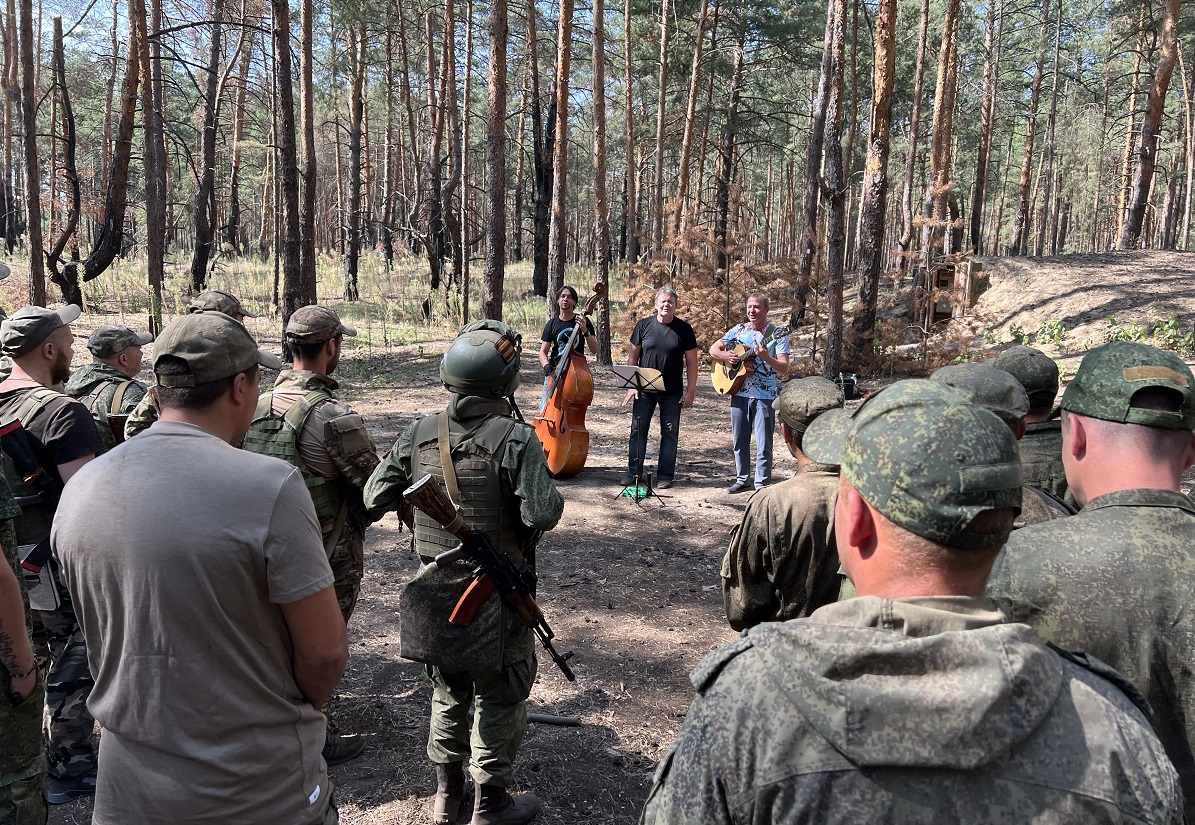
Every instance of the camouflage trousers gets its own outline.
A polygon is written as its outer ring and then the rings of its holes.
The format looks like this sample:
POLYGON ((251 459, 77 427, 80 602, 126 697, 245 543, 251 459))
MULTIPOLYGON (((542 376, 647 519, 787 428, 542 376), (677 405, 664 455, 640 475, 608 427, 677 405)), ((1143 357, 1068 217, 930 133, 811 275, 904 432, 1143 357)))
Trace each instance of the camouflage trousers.
POLYGON ((39 668, 45 675, 46 697, 43 724, 47 745, 47 762, 48 776, 57 779, 75 779, 95 772, 98 763, 91 742, 95 722, 86 704, 94 683, 88 665, 83 635, 72 607, 65 599, 62 608, 56 611, 34 611, 33 642, 39 668))
POLYGON ((7 825, 46 825, 48 814, 44 773, 39 773, 29 778, 0 785, 0 823, 7 825))
POLYGON ((328 558, 334 577, 334 589, 340 609, 346 625, 351 617, 360 593, 364 570, 363 545, 363 530, 355 522, 355 518, 350 518, 345 524, 340 540, 328 558))
POLYGON ((529 658, 508 664, 500 671, 483 673, 445 670, 429 666, 428 672, 433 684, 431 720, 427 754, 432 763, 449 763, 470 760, 470 772, 476 783, 509 787, 513 774, 513 764, 526 729, 526 702, 536 675, 536 660, 533 653, 529 658), (475 712, 471 725, 469 715, 471 709, 475 712))

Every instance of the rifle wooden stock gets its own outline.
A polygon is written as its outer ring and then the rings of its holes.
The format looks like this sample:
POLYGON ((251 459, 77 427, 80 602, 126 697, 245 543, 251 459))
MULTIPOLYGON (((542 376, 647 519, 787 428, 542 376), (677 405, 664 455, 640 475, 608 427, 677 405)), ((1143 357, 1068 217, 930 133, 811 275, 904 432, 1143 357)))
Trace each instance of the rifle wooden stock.
POLYGON ((463 542, 473 535, 473 531, 460 516, 455 506, 438 480, 430 474, 425 476, 405 490, 403 494, 405 499, 463 542))

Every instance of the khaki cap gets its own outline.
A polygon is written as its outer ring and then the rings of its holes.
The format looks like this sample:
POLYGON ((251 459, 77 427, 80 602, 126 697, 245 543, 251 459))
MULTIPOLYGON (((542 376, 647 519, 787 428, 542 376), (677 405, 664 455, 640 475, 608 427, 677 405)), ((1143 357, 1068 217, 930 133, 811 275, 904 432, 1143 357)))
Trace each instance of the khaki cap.
POLYGON ((15 312, 0 324, 0 346, 4 353, 12 357, 19 357, 33 350, 45 340, 54 330, 72 323, 81 316, 81 308, 73 304, 54 309, 37 306, 27 306, 15 312))
POLYGON ((194 312, 215 310, 231 316, 239 315, 254 318, 259 316, 246 310, 238 298, 230 293, 219 290, 210 290, 201 293, 192 300, 189 311, 194 312))
POLYGON ((229 377, 246 370, 257 364, 276 370, 282 367, 281 361, 276 357, 260 349, 245 327, 224 313, 199 311, 177 318, 166 326, 157 340, 155 347, 155 370, 162 356, 171 355, 186 362, 190 370, 189 374, 175 375, 157 375, 158 384, 167 388, 189 387, 207 383, 229 377))
POLYGON ((290 318, 286 326, 285 336, 296 343, 311 344, 324 342, 341 335, 354 338, 357 334, 355 328, 345 325, 334 311, 326 306, 310 305, 297 309, 290 318))
POLYGON ((980 363, 964 363, 941 367, 930 376, 930 380, 953 387, 965 393, 972 402, 991 412, 1015 430, 1030 410, 1030 401, 1025 389, 1011 373, 980 363))
POLYGON ((995 368, 1010 373, 1024 388, 1034 409, 1052 406, 1059 387, 1059 369, 1057 364, 1052 358, 1036 348, 1020 345, 1010 348, 986 363, 995 368))
POLYGON ((1097 419, 1171 429, 1195 429, 1195 378, 1185 362, 1173 353, 1137 342, 1112 342, 1092 350, 1083 357, 1075 377, 1068 386, 1062 397, 1061 406, 1064 410, 1097 419), (1144 389, 1159 389, 1173 392, 1181 399, 1178 411, 1148 409, 1132 406, 1133 395, 1144 389))
POLYGON ((154 340, 152 335, 139 333, 127 327, 109 324, 101 326, 88 338, 87 347, 96 358, 106 358, 113 357, 131 346, 144 346, 154 340))

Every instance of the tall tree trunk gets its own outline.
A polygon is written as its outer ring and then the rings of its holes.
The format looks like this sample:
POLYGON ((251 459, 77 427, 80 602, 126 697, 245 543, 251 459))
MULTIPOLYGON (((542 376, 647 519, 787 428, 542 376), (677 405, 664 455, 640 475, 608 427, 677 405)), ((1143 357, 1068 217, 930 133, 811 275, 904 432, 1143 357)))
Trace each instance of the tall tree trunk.
MULTIPOLYGON (((53 20, 52 68, 55 98, 61 107, 63 131, 62 135, 64 155, 63 172, 70 189, 69 209, 59 236, 45 257, 50 270, 50 280, 59 287, 64 303, 82 305, 82 294, 78 278, 78 273, 74 266, 62 267, 61 256, 67 245, 73 237, 78 224, 81 200, 80 187, 76 164, 76 132, 73 112, 66 80, 62 22, 61 17, 55 16, 53 20)), ((135 77, 136 63, 130 58, 130 67, 135 77)))
POLYGON ((843 275, 846 221, 846 181, 844 172, 841 139, 844 99, 845 29, 847 0, 832 0, 832 7, 828 16, 833 19, 832 51, 830 61, 830 81, 826 115, 825 170, 824 186, 827 204, 826 235, 826 275, 828 316, 826 346, 823 356, 823 376, 832 380, 837 379, 841 370, 841 358, 843 342, 843 275))
POLYGON ((1034 75, 1031 85, 1028 109, 1025 141, 1018 190, 1017 208, 1014 217, 1011 248, 1011 254, 1018 255, 1027 254, 1030 205, 1030 198, 1032 187, 1032 164, 1037 125, 1037 119, 1050 15, 1049 0, 1043 0, 1038 49, 1035 60, 1034 75))
MULTIPOLYGON (((277 139, 281 156, 278 176, 281 182, 282 232, 276 246, 284 255, 283 271, 282 312, 284 325, 296 309, 316 302, 314 284, 303 279, 300 268, 299 188, 293 86, 290 57, 291 51, 290 25, 288 0, 271 0, 279 120, 277 139)), ((288 348, 284 342, 284 353, 289 356, 288 348)))
POLYGON ((858 308, 852 326, 852 352, 862 354, 869 353, 876 319, 879 283, 883 249, 884 221, 887 204, 889 145, 892 94, 894 85, 895 59, 895 27, 898 9, 897 0, 881 0, 877 12, 874 37, 873 88, 869 138, 860 210, 860 240, 859 247, 858 308))
POLYGON ((548 292, 547 309, 549 318, 556 316, 553 296, 557 295, 563 285, 567 240, 566 232, 567 156, 568 143, 567 134, 573 0, 560 0, 559 13, 555 80, 556 108, 554 150, 552 163, 554 184, 552 195, 549 247, 548 292))
MULTIPOLYGON (((473 16, 473 0, 469 0, 466 4, 463 95, 460 131, 460 155, 459 168, 461 177, 460 216, 462 243, 461 274, 461 324, 468 323, 470 314, 471 244, 469 166, 471 98, 472 92, 473 16)), ((505 237, 505 226, 502 231, 505 237)), ((518 212, 516 208, 516 222, 518 212)))
POLYGON ((1035 254, 1039 257, 1043 255, 1047 246, 1047 236, 1051 235, 1049 230, 1054 196, 1055 132, 1058 102, 1059 82, 1059 68, 1063 5, 1061 1, 1057 5, 1057 18, 1055 24, 1055 33, 1050 110, 1047 119, 1047 124, 1043 163, 1044 168, 1042 206, 1039 217, 1035 254))
MULTIPOLYGON (((606 129, 604 0, 593 0, 592 84, 594 132, 593 145, 594 178, 595 256, 596 281, 604 287, 608 287, 611 251, 606 174, 606 129)), ((609 301, 599 303, 597 329, 599 336, 598 363, 607 366, 612 363, 609 309, 609 301)))
MULTIPOLYGON (((506 191, 505 182, 506 160, 505 132, 507 84, 508 5, 506 0, 492 0, 489 25, 489 71, 487 89, 486 183, 487 189, 487 206, 486 223, 487 247, 483 278, 482 315, 486 318, 501 319, 503 314, 503 296, 506 234, 506 191)), ((528 9, 528 28, 533 42, 535 5, 530 3, 528 9)), ((537 66, 533 63, 530 71, 537 73, 537 66)), ((534 45, 528 46, 534 56, 534 45)))
POLYGON ((348 51, 350 63, 350 85, 348 134, 349 140, 347 234, 346 253, 344 257, 344 301, 354 302, 360 300, 358 285, 358 268, 361 244, 362 158, 362 125, 364 110, 364 86, 366 66, 365 60, 366 44, 364 23, 360 23, 360 31, 354 23, 348 26, 348 51))
POLYGON ((659 75, 657 102, 657 114, 655 148, 655 176, 653 198, 653 207, 652 255, 662 254, 664 239, 664 185, 663 162, 668 70, 668 48, 670 31, 669 14, 670 0, 661 0, 659 75))
POLYGON ((210 47, 205 75, 204 108, 201 142, 201 154, 197 188, 194 200, 195 245, 190 268, 191 282, 194 293, 202 292, 206 287, 208 263, 212 252, 215 219, 214 202, 216 150, 219 98, 219 70, 222 53, 222 40, 224 0, 212 0, 209 12, 211 16, 211 32, 210 47))
POLYGON ((687 223, 687 200, 689 185, 689 171, 700 81, 701 62, 706 30, 709 17, 709 0, 701 0, 701 5, 691 67, 691 73, 686 108, 678 177, 678 192, 676 209, 672 223, 672 235, 677 241, 687 223))
POLYGON ((911 249, 914 233, 913 194, 917 159, 922 103, 924 95, 925 60, 927 50, 929 15, 929 0, 922 0, 915 72, 915 86, 910 121, 909 144, 901 198, 902 216, 902 232, 897 244, 901 251, 900 267, 902 272, 912 261, 911 249))
MULTIPOLYGON (((233 131, 232 157, 229 178, 229 195, 228 218, 225 233, 225 242, 238 255, 243 254, 243 248, 240 194, 240 178, 242 167, 244 132, 247 114, 246 103, 249 78, 250 61, 253 49, 253 32, 246 28, 246 43, 241 55, 240 65, 238 69, 239 80, 236 91, 233 131)), ((244 20, 245 25, 249 24, 250 20, 244 20)))
POLYGON ((984 217, 997 96, 999 85, 999 60, 1004 8, 1003 0, 989 2, 985 33, 984 51, 985 57, 981 96, 980 127, 976 161, 976 178, 972 193, 970 215, 970 247, 976 255, 984 254, 982 227, 984 217))
POLYGON ((1141 241, 1143 221, 1154 172, 1164 105, 1177 54, 1177 27, 1182 0, 1166 0, 1158 65, 1151 85, 1136 150, 1137 162, 1128 204, 1127 215, 1117 243, 1119 249, 1137 248, 1141 241))
POLYGON ((162 328, 163 288, 167 224, 166 215, 167 207, 166 194, 167 168, 164 138, 164 90, 161 69, 161 46, 159 36, 162 19, 161 0, 150 0, 149 19, 145 26, 146 11, 143 0, 135 0, 137 10, 135 14, 143 23, 138 30, 138 57, 142 85, 141 100, 143 113, 146 217, 147 278, 151 293, 150 324, 151 332, 156 335, 162 328))
POLYGON ((636 175, 636 148, 633 107, 633 71, 631 25, 632 0, 625 0, 624 11, 624 100, 625 110, 624 117, 626 132, 626 170, 625 183, 626 191, 624 260, 632 264, 638 261, 638 195, 636 175))
POLYGON ((814 260, 816 255, 818 233, 817 228, 821 168, 825 133, 826 113, 831 84, 832 56, 834 46, 835 26, 839 24, 834 18, 836 6, 835 0, 831 0, 828 9, 817 95, 812 107, 812 118, 804 178, 804 192, 794 300, 793 324, 799 323, 804 315, 814 260))
POLYGON ((25 230, 16 201, 16 193, 12 184, 15 172, 13 147, 15 127, 14 114, 14 103, 18 104, 21 98, 19 49, 17 31, 17 19, 15 0, 7 0, 6 13, 3 24, 3 50, 4 56, 3 79, 3 126, 4 172, 2 188, 3 200, 5 250, 11 254, 16 247, 20 236, 25 230))
POLYGON ((26 220, 29 249, 29 267, 30 271, 29 300, 32 305, 46 306, 44 259, 42 235, 40 193, 40 165, 37 146, 37 127, 36 110, 40 95, 35 79, 35 55, 32 16, 32 0, 20 0, 20 45, 22 80, 21 98, 24 163, 26 194, 26 220))
POLYGON ((1192 97, 1186 68, 1184 64, 1181 41, 1176 44, 1177 57, 1183 88, 1185 134, 1184 155, 1185 162, 1184 197, 1180 243, 1182 249, 1190 250, 1190 225, 1193 197, 1195 193, 1195 120, 1193 116, 1192 97))
POLYGON ((730 256, 729 221, 730 190, 734 179, 735 167, 736 138, 738 130, 738 115, 740 107, 746 31, 740 31, 735 47, 732 75, 726 113, 721 137, 716 178, 715 208, 716 276, 716 284, 722 286, 729 277, 730 256))
POLYGON ((1134 65, 1132 75, 1132 85, 1128 103, 1128 120, 1126 125, 1121 167, 1116 229, 1115 234, 1119 238, 1128 213, 1128 208, 1131 190, 1131 179, 1134 136, 1137 130, 1136 121, 1143 63, 1146 49, 1148 4, 1142 3, 1140 7, 1137 31, 1138 35, 1134 58, 1134 65))
POLYGON ((530 1, 527 8, 528 59, 532 73, 531 80, 532 122, 535 183, 535 198, 533 220, 533 293, 541 298, 548 294, 548 255, 550 220, 550 205, 553 187, 552 164, 556 116, 556 95, 551 91, 547 119, 543 118, 538 78, 539 70, 536 27, 536 4, 530 1))
MULTIPOLYGON (((302 138, 303 165, 298 181, 300 186, 298 224, 298 275, 303 293, 311 296, 311 303, 316 302, 316 262, 315 205, 318 180, 318 166, 314 132, 313 67, 314 13, 313 0, 300 0, 300 111, 302 138)), ((287 74, 290 75, 290 61, 287 57, 287 74)), ((358 175, 360 170, 354 169, 354 175, 358 175)), ((271 0, 276 4, 280 0, 271 0)))

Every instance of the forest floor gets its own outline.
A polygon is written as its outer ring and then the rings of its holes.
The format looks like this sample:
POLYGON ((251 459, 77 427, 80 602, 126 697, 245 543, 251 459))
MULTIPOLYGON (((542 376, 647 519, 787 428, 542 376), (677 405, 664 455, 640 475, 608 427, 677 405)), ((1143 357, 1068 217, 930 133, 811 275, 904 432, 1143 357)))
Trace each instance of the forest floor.
MULTIPOLYGON (((734 638, 722 611, 719 566, 732 526, 738 522, 749 497, 724 492, 733 475, 726 404, 702 374, 696 405, 683 413, 677 483, 659 502, 620 498, 618 480, 625 467, 629 415, 611 370, 594 367, 595 397, 586 419, 593 440, 584 472, 558 484, 568 502, 559 526, 544 537, 538 553, 540 603, 563 651, 572 650, 576 682, 569 682, 542 656, 529 710, 581 718, 580 728, 530 724, 516 766, 516 791, 533 791, 543 802, 542 824, 635 822, 657 761, 676 736, 693 693, 687 675, 709 650, 734 638)), ((399 591, 419 566, 409 536, 390 514, 367 533, 365 581, 349 631, 351 656, 334 707, 341 728, 368 736, 363 756, 331 769, 342 821, 351 825, 428 822, 434 778, 425 753, 431 690, 420 665, 398 657, 399 591)), ((1053 350, 1064 364, 1074 363, 1088 347, 1102 342, 1108 314, 1124 326, 1176 315, 1187 330, 1195 316, 1194 255, 1148 252, 985 261, 992 283, 967 321, 971 355, 1007 345, 1012 325, 1034 332, 1049 321, 1060 321, 1068 332, 1053 350)), ((347 398, 365 416, 379 449, 388 449, 410 420, 442 409, 449 398, 438 381, 439 354, 448 343, 447 337, 347 360, 339 373, 347 398)), ((525 385, 516 394, 523 411, 533 410, 539 396, 534 345, 524 352, 525 385)), ((90 801, 55 807, 49 821, 55 825, 90 822, 90 801)), ((775 481, 792 475, 793 463, 778 443, 775 481)), ((278 339, 256 329, 269 347, 278 339)), ((807 373, 798 357, 795 374, 807 373)))

